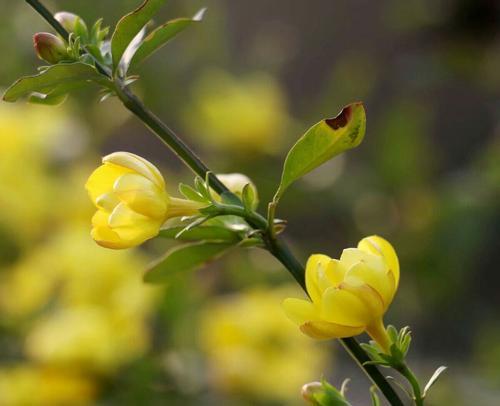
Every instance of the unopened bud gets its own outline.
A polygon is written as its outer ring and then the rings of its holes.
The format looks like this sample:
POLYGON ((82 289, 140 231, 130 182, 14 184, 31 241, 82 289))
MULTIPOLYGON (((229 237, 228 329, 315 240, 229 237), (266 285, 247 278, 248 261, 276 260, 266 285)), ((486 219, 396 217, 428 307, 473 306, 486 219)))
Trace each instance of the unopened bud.
POLYGON ((33 38, 34 46, 37 56, 41 59, 51 64, 56 64, 63 60, 68 59, 68 54, 66 46, 63 40, 55 35, 48 33, 43 32, 35 34, 33 38))
POLYGON ((301 393, 303 397, 308 403, 312 405, 316 405, 318 404, 314 397, 314 395, 323 391, 323 385, 319 382, 313 382, 303 385, 303 386, 301 390, 301 393))
POLYGON ((74 33, 79 36, 88 36, 88 30, 86 25, 83 19, 79 16, 73 13, 62 11, 55 14, 54 17, 63 27, 67 31, 70 33, 74 33))

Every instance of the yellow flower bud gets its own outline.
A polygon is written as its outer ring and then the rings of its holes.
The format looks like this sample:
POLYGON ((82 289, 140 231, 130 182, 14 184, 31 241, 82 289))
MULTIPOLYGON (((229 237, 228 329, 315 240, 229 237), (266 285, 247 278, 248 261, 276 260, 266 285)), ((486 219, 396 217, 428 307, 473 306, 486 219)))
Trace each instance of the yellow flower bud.
POLYGON ((285 300, 283 305, 288 317, 299 326, 301 331, 313 338, 324 339, 350 337, 366 332, 387 352, 389 341, 382 319, 396 292, 399 280, 399 263, 395 250, 389 242, 378 236, 370 236, 361 240, 356 248, 349 248, 344 250, 339 260, 321 254, 311 255, 306 266, 306 289, 312 301, 290 298, 285 300))
POLYGON ((164 222, 169 218, 196 214, 203 205, 197 202, 170 197, 167 192, 165 182, 159 170, 151 163, 142 157, 126 152, 115 152, 102 159, 103 164, 92 173, 85 186, 97 210, 92 219, 92 238, 100 245, 107 248, 120 249, 136 246, 157 235, 164 222))
MULTIPOLYGON (((258 197, 258 193, 257 189, 255 185, 249 177, 243 174, 239 173, 230 173, 226 174, 217 174, 217 178, 233 193, 240 198, 242 198, 243 188, 248 184, 252 191, 253 197, 253 209, 257 208, 259 202, 258 197)), ((217 193, 213 192, 213 196, 219 200, 217 193)))

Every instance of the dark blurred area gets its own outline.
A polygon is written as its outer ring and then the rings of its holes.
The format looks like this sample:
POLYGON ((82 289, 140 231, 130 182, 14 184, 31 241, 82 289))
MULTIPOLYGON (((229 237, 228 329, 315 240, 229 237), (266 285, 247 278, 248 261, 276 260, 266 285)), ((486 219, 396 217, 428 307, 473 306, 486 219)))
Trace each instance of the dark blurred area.
MULTIPOLYGON (((400 327, 410 325, 414 334, 410 360, 424 382, 440 364, 450 368, 429 395, 428 405, 498 405, 500 397, 500 274, 500 2, 492 0, 274 1, 185 0, 168 2, 156 22, 195 14, 200 7, 209 7, 203 22, 186 31, 143 65, 135 90, 158 115, 181 134, 215 172, 242 172, 251 178, 259 189, 262 212, 276 189, 285 152, 310 125, 337 112, 350 101, 364 101, 367 112, 367 134, 361 146, 324 165, 296 184, 283 199, 277 215, 289 221, 285 235, 302 261, 317 251, 335 257, 366 235, 381 234, 395 246, 401 261, 401 285, 385 321, 400 327)), ((85 178, 99 163, 99 156, 119 149, 134 152, 162 167, 172 194, 178 181, 191 182, 192 174, 113 98, 99 104, 97 95, 88 89, 56 108, 0 104, 0 405, 147 404, 301 405, 300 385, 325 376, 338 387, 344 378, 352 378, 348 395, 353 404, 368 404, 368 383, 336 343, 316 343, 304 337, 280 313, 280 302, 295 290, 291 277, 263 252, 239 251, 193 274, 179 275, 174 287, 154 288, 142 284, 141 272, 146 262, 165 251, 167 242, 155 240, 143 250, 116 253, 95 247, 88 234, 92 209, 83 189, 85 178)), ((0 86, 6 87, 21 75, 35 73, 38 63, 31 46, 33 32, 49 29, 25 2, 0 0, 0 86)), ((69 10, 92 22, 101 17, 112 28, 121 15, 137 6, 138 1, 47 0, 50 10, 69 10)))

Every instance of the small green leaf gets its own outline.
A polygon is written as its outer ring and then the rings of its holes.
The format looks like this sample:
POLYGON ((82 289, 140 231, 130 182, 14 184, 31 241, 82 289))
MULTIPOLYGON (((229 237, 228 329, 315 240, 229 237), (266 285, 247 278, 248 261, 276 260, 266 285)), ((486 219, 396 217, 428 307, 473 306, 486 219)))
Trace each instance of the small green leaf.
POLYGON ((192 270, 200 267, 210 261, 219 257, 225 252, 235 245, 231 243, 221 243, 200 241, 201 242, 179 246, 172 249, 149 266, 143 280, 148 283, 165 283, 175 273, 192 270))
POLYGON ((318 388, 316 392, 312 394, 312 397, 318 406, 351 406, 351 404, 347 401, 342 393, 333 386, 326 381, 324 379, 321 383, 321 389, 318 388))
POLYGON ((242 199, 244 206, 247 211, 251 211, 256 209, 257 207, 257 197, 255 192, 255 188, 250 184, 246 184, 243 188, 242 193, 242 199))
POLYGON ((374 361, 382 361, 382 359, 379 355, 379 351, 371 345, 370 344, 362 343, 359 345, 369 354, 370 358, 374 361))
POLYGON ((430 378, 423 391, 423 396, 425 397, 428 391, 435 383, 438 380, 441 375, 447 368, 446 366, 440 366, 434 373, 431 378, 430 378))
POLYGON ((253 230, 245 220, 238 216, 232 215, 225 215, 223 216, 219 216, 215 218, 209 220, 209 225, 215 225, 223 227, 231 230, 237 233, 242 234, 248 234, 253 230))
POLYGON ((145 0, 138 8, 121 18, 117 24, 111 40, 111 46, 114 72, 118 67, 124 53, 128 46, 145 25, 151 20, 165 2, 165 0, 145 0))
POLYGON ((234 205, 240 207, 242 207, 242 203, 240 199, 232 192, 230 191, 226 191, 228 192, 223 192, 220 196, 222 203, 229 205, 234 205))
POLYGON ((190 186, 186 184, 180 183, 178 189, 179 187, 179 191, 186 199, 203 203, 207 203, 207 199, 204 197, 193 188, 190 186))
POLYGON ((288 187, 295 181, 335 156, 360 144, 364 136, 366 127, 366 120, 365 111, 362 103, 358 102, 346 106, 342 110, 335 118, 325 119, 311 127, 296 143, 291 149, 288 154, 285 161, 281 182, 275 196, 274 201, 278 201, 288 187))
MULTIPOLYGON (((48 95, 53 92, 58 88, 61 89, 61 86, 73 86, 77 87, 86 83, 93 80, 101 83, 103 78, 92 65, 78 62, 77 63, 61 64, 54 65, 49 67, 37 75, 23 77, 19 79, 7 89, 2 98, 8 102, 14 102, 24 97, 29 97, 34 93, 48 95)), ((40 95, 34 97, 41 99, 40 95)))
POLYGON ((377 387, 374 385, 370 387, 370 393, 372 402, 372 406, 381 406, 381 403, 378 395, 376 391, 377 391, 377 387))
POLYGON ((239 238, 238 234, 225 228, 216 226, 202 226, 194 228, 184 232, 177 238, 176 237, 178 233, 182 231, 185 227, 179 226, 168 228, 160 231, 159 236, 165 238, 177 239, 187 241, 196 241, 200 240, 226 242, 238 242, 239 238))
POLYGON ((154 53, 166 44, 179 33, 189 26, 193 23, 201 21, 204 13, 206 9, 202 9, 192 18, 179 18, 168 22, 157 28, 147 35, 135 53, 130 64, 132 66, 137 66, 154 53))
POLYGON ((395 344, 398 342, 398 332, 396 328, 392 325, 389 325, 386 330, 391 342, 395 344))

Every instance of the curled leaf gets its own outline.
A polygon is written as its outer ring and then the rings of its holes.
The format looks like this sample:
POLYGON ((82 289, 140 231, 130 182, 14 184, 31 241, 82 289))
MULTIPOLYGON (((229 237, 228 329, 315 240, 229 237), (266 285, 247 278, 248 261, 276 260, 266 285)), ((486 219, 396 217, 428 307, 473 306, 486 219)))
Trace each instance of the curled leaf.
POLYGON ((423 396, 425 397, 429 389, 434 385, 441 375, 447 368, 446 366, 440 366, 440 367, 436 369, 436 370, 427 383, 423 391, 423 396))

